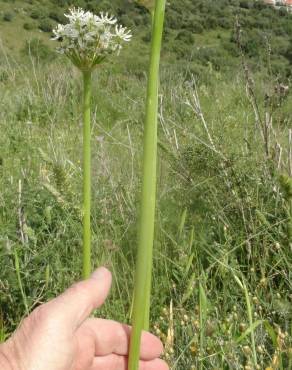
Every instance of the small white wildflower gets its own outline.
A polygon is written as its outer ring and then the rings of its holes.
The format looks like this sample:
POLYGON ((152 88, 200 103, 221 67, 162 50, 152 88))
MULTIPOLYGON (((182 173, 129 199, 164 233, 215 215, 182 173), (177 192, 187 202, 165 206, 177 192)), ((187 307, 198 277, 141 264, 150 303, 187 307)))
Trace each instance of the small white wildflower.
POLYGON ((99 16, 95 16, 96 21, 97 21, 103 24, 108 24, 113 25, 117 23, 117 19, 113 16, 112 16, 107 13, 101 12, 99 16))
POLYGON ((118 54, 121 49, 124 42, 129 42, 132 37, 131 31, 124 27, 117 24, 117 19, 107 13, 100 12, 99 16, 79 8, 71 8, 68 14, 64 15, 69 19, 69 23, 65 25, 58 24, 53 31, 53 36, 52 40, 57 40, 61 42, 60 47, 56 49, 59 53, 64 54, 81 70, 92 70, 95 66, 99 64, 109 55, 115 52, 118 54))
POLYGON ((59 25, 58 23, 57 28, 53 29, 54 38, 53 36, 52 40, 57 40, 62 36, 60 36, 64 31, 64 26, 60 24, 59 25))
POLYGON ((120 25, 116 25, 115 30, 117 38, 118 37, 122 40, 126 42, 128 42, 130 41, 132 36, 130 31, 129 31, 124 27, 120 25))

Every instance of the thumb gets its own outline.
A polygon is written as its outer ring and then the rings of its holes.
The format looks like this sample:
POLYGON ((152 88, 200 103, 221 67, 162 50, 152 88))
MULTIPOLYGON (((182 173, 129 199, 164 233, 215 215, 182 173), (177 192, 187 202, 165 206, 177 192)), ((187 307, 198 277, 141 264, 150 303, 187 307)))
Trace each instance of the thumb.
POLYGON ((50 306, 50 314, 61 320, 63 324, 67 325, 72 327, 73 331, 76 330, 91 313, 95 309, 101 306, 107 298, 111 285, 112 279, 110 271, 103 267, 101 267, 94 272, 89 279, 77 283, 73 285, 62 294, 47 304, 50 306))

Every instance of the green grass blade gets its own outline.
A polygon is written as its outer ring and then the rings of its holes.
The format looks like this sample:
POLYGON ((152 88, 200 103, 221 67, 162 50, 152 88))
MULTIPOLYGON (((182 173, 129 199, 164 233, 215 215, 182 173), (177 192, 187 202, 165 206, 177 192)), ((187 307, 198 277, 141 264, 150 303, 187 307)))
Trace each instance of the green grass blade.
POLYGON ((14 254, 15 270, 16 272, 18 284, 21 294, 26 314, 27 315, 29 314, 29 310, 28 306, 27 299, 25 292, 23 288, 22 279, 21 281, 20 267, 19 258, 16 250, 15 249, 14 254))
POLYGON ((243 341, 246 337, 247 336, 253 331, 260 325, 263 323, 263 320, 259 320, 255 322, 248 328, 247 329, 241 336, 236 339, 236 343, 239 343, 243 341))
MULTIPOLYGON (((202 284, 200 282, 199 287, 199 302, 200 322, 200 353, 201 357, 204 349, 205 341, 205 330, 207 318, 207 315, 208 303, 206 294, 202 284)), ((200 369, 203 369, 204 367, 203 361, 200 361, 200 369)))
POLYGON ((255 343, 255 338, 253 318, 253 312, 248 290, 245 283, 239 279, 235 274, 234 277, 236 281, 243 291, 244 292, 247 308, 247 312, 249 323, 249 327, 251 340, 252 344, 253 361, 255 368, 257 365, 257 355, 255 343))

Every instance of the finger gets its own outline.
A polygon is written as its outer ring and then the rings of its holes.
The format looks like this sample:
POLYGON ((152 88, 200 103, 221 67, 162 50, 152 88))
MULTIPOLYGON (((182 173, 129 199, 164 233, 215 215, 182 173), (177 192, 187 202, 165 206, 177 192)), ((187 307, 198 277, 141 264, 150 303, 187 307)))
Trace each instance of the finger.
MULTIPOLYGON (((89 370, 127 370, 128 366, 128 358, 124 356, 120 356, 113 354, 108 356, 98 357, 95 358, 92 365, 89 370)), ((167 364, 162 359, 156 359, 151 361, 139 361, 139 370, 168 370, 169 368, 167 364)))
POLYGON ((62 294, 47 304, 47 307, 50 311, 50 315, 56 319, 54 320, 60 320, 63 325, 69 325, 74 330, 79 327, 82 323, 90 314, 93 310, 101 306, 104 302, 109 292, 112 280, 110 272, 106 268, 102 267, 94 272, 89 279, 77 283, 72 286, 62 294))
MULTIPOLYGON (((87 319, 76 333, 79 342, 81 346, 87 336, 91 336, 95 347, 95 356, 105 356, 113 353, 119 355, 127 355, 129 351, 129 346, 131 329, 129 326, 113 321, 101 319, 87 319)), ((163 346, 161 341, 155 336, 147 332, 143 332, 141 340, 141 347, 140 358, 143 360, 151 360, 160 356, 163 351, 163 346)))

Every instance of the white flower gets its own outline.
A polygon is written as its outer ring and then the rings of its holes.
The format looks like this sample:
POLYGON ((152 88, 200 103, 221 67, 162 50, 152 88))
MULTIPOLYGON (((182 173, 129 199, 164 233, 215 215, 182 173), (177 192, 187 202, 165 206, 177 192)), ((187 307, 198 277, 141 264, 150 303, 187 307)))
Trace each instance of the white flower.
POLYGON ((109 24, 113 25, 117 23, 117 19, 113 16, 111 16, 107 13, 101 12, 99 16, 95 16, 95 19, 99 22, 103 24, 109 24))
POLYGON ((128 29, 120 25, 116 25, 115 28, 116 36, 120 38, 122 40, 126 42, 128 42, 130 41, 132 37, 131 32, 127 30, 128 29))
POLYGON ((117 24, 117 19, 107 13, 100 12, 99 16, 79 8, 71 8, 69 14, 65 14, 69 21, 67 25, 58 25, 53 31, 53 36, 52 40, 57 40, 61 42, 58 52, 67 55, 77 67, 83 70, 90 70, 100 63, 109 55, 115 52, 118 54, 121 49, 124 42, 128 42, 132 39, 131 31, 124 27, 117 24))
POLYGON ((52 40, 56 40, 60 39, 61 36, 60 36, 64 31, 64 26, 60 24, 58 24, 57 29, 56 27, 53 31, 54 37, 53 36, 52 40))

